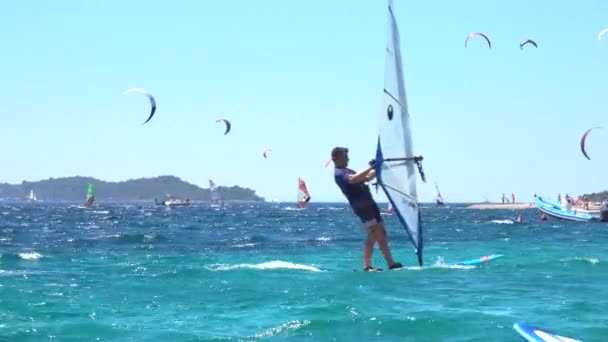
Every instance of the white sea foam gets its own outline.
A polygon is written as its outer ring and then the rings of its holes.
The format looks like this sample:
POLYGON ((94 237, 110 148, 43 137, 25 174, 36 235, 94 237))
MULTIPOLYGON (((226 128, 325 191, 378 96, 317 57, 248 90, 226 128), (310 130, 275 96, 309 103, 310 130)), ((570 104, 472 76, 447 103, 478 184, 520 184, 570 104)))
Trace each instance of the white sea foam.
POLYGON ((29 252, 25 253, 20 253, 18 254, 21 259, 26 260, 38 260, 42 258, 43 256, 40 254, 36 252, 29 252))
POLYGON ((207 269, 213 271, 225 271, 239 269, 254 269, 263 270, 286 269, 299 270, 315 272, 323 272, 316 267, 309 265, 299 264, 277 260, 273 261, 256 264, 236 264, 232 265, 226 264, 215 264, 206 266, 207 269))
POLYGON ((563 262, 574 261, 583 261, 588 262, 592 264, 596 264, 600 262, 601 261, 597 258, 593 257, 572 257, 570 258, 561 259, 559 260, 563 262))
POLYGON ((503 220, 494 220, 490 221, 493 223, 500 224, 514 224, 514 221, 507 219, 503 220))
POLYGON ((267 329, 261 332, 257 333, 251 337, 257 338, 270 337, 278 335, 285 331, 294 331, 311 323, 307 320, 301 321, 297 320, 295 321, 291 321, 269 329, 267 329))

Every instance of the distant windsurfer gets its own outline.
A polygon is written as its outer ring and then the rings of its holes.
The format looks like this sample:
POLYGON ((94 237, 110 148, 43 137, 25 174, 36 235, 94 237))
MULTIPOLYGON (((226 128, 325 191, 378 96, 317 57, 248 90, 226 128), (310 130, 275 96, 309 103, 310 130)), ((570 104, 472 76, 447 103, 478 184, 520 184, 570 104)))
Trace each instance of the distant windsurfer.
POLYGON ((374 246, 377 241, 390 269, 403 268, 402 264, 393 260, 387 240, 387 235, 381 215, 378 206, 373 198, 369 186, 364 182, 369 182, 375 178, 375 169, 371 166, 357 173, 357 172, 347 168, 349 159, 348 156, 348 148, 340 147, 335 147, 330 154, 335 166, 334 178, 336 183, 347 199, 354 213, 359 217, 363 224, 368 230, 368 235, 364 245, 364 271, 375 271, 379 270, 371 266, 371 260, 374 246))
POLYGON ((85 205, 87 208, 91 208, 93 204, 94 200, 94 196, 90 197, 89 197, 85 203, 85 205))

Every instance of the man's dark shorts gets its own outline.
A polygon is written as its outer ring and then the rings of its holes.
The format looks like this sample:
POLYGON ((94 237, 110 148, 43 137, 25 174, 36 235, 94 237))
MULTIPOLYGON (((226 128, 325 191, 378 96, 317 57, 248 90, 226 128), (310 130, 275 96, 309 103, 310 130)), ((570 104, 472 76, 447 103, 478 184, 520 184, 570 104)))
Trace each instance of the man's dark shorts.
POLYGON ((366 228, 370 228, 375 225, 383 221, 378 206, 374 203, 359 207, 354 209, 355 214, 359 217, 363 224, 366 228))

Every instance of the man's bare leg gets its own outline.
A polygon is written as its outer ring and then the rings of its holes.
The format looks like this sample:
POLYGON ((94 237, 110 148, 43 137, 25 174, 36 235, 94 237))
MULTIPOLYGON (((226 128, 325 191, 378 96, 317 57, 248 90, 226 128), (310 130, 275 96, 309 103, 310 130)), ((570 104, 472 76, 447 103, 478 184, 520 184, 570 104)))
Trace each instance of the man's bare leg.
POLYGON ((364 269, 371 267, 371 260, 374 246, 376 241, 374 231, 370 228, 368 231, 368 235, 367 239, 364 244, 364 269))
POLYGON ((396 263, 395 262, 391 254, 390 248, 389 248, 387 240, 387 234, 383 222, 380 222, 373 226, 372 226, 371 230, 374 235, 375 241, 377 241, 384 257, 389 267, 396 263))

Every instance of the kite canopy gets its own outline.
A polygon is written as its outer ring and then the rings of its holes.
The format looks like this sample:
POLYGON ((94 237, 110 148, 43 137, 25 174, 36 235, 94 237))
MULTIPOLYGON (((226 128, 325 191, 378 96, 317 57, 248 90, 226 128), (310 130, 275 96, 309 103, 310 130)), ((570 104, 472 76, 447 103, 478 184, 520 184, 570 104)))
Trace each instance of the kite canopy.
POLYGON ((599 32, 598 36, 598 40, 601 40, 605 34, 607 31, 608 33, 608 28, 607 28, 603 29, 603 30, 599 32))
POLYGON ((537 43, 530 39, 527 39, 523 41, 520 44, 520 50, 521 48, 523 51, 523 47, 527 44, 531 44, 535 46, 536 48, 537 46, 538 48, 537 43))
POLYGON ((490 49, 491 47, 491 42, 487 35, 483 33, 479 32, 471 32, 467 37, 465 41, 465 47, 467 47, 469 40, 477 36, 481 37, 485 39, 490 49))
POLYGON ((226 126, 226 129, 224 135, 228 134, 231 128, 231 124, 228 120, 224 119, 218 119, 217 118, 216 123, 224 122, 226 126))
POLYGON ((152 94, 145 90, 146 89, 138 88, 133 88, 123 92, 123 95, 135 92, 135 93, 139 93, 145 95, 149 99, 151 106, 151 111, 148 118, 143 124, 147 123, 151 120, 155 113, 156 109, 156 101, 152 94))
POLYGON ((603 128, 598 126, 599 127, 593 127, 587 130, 583 135, 580 142, 580 146, 582 154, 589 160, 590 160, 590 158, 587 153, 586 150, 586 143, 589 133, 594 129, 596 129, 603 128))

